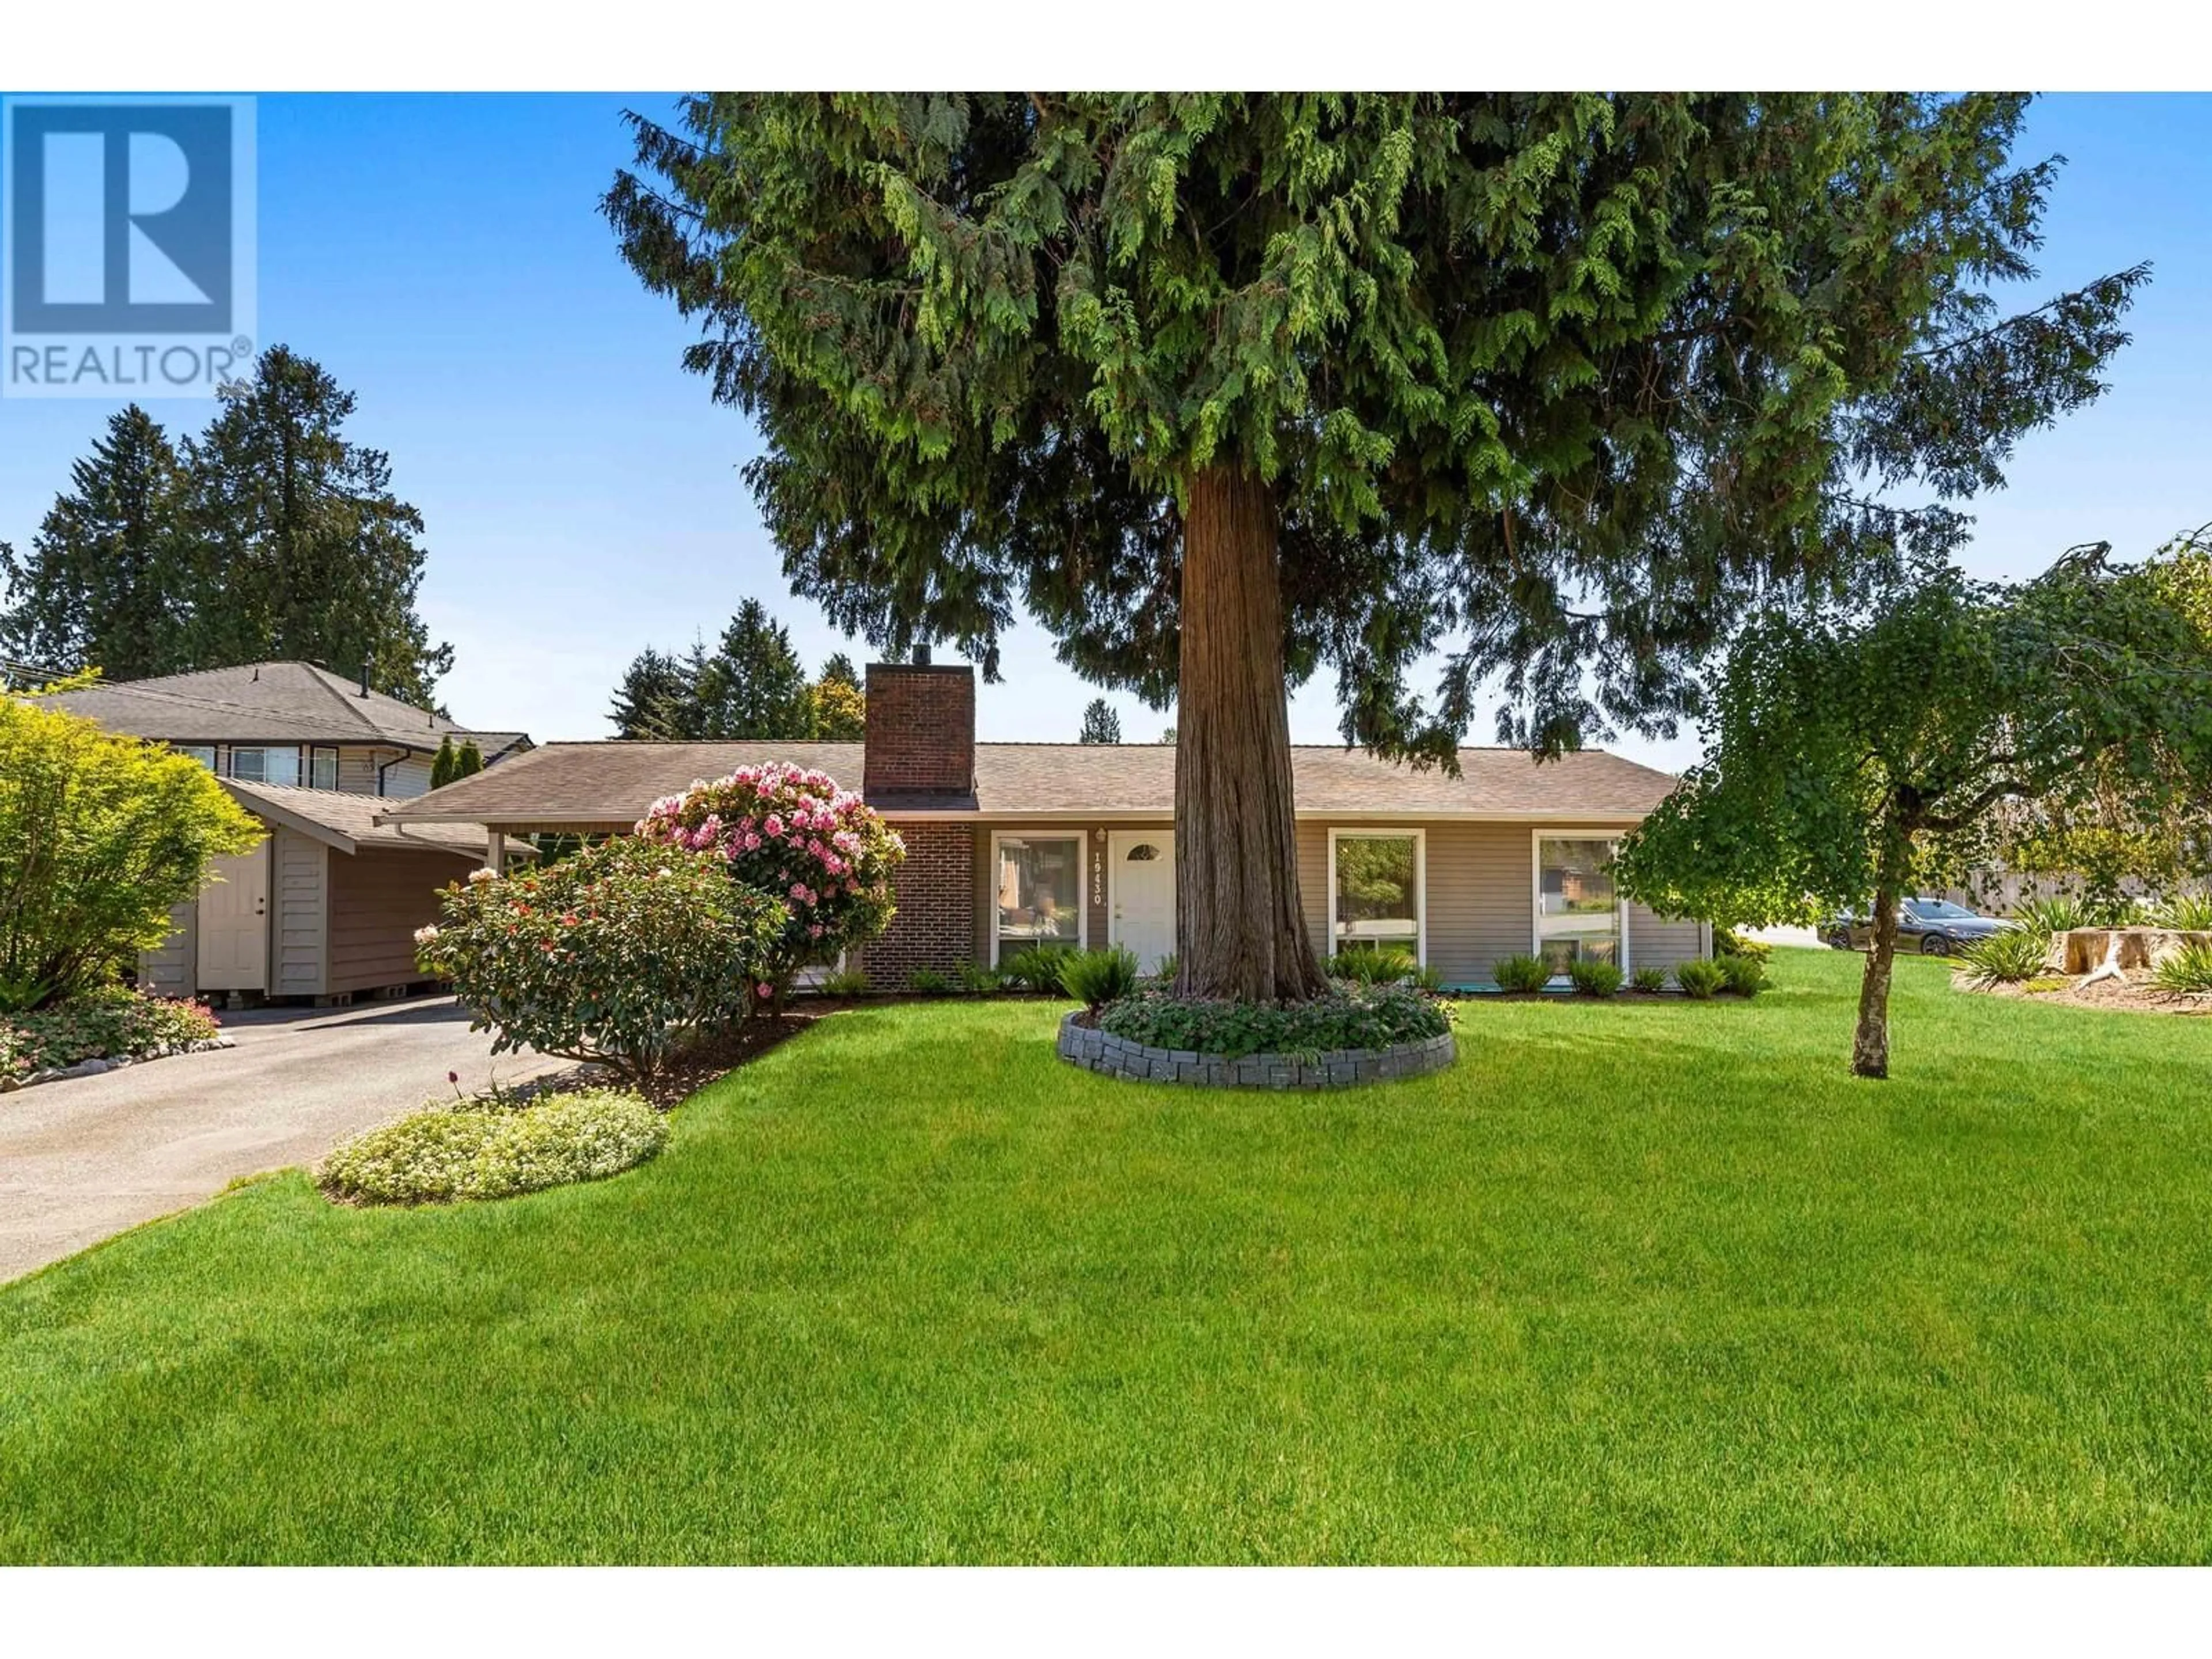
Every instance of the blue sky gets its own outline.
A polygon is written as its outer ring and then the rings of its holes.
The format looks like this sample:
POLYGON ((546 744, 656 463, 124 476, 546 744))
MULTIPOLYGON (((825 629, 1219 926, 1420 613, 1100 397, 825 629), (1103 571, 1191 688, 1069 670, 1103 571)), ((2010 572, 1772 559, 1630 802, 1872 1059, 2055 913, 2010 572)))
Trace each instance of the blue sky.
MULTIPOLYGON (((319 360, 360 397, 353 436, 392 453, 398 490, 425 512, 430 559, 420 605, 435 635, 455 644, 458 661, 441 693, 459 719, 548 738, 605 736, 606 696, 622 667, 641 646, 711 638, 743 598, 758 597, 787 623, 810 666, 846 643, 786 586, 738 472, 757 441, 678 361, 690 331, 623 267, 594 203, 627 152, 622 110, 665 111, 665 95, 266 97, 258 103, 259 340, 285 343, 319 360)), ((2108 539, 2130 556, 2212 517, 2212 97, 2062 95, 2037 105, 2020 155, 2069 155, 2050 213, 2038 296, 2146 258, 2157 266, 2102 402, 2022 445, 2008 491, 1978 505, 1978 534, 1965 561, 1978 575, 2026 575, 2075 541, 2108 539)), ((23 546, 112 404, 0 400, 0 538, 23 546)), ((1005 684, 981 689, 978 722, 985 738, 1071 739, 1092 690, 1055 663, 1042 630, 1024 625, 1007 641, 1005 684)), ((1330 687, 1316 682, 1292 701, 1293 738, 1311 743, 1336 739, 1330 687)), ((1687 736, 1668 744, 1622 740, 1622 751, 1672 767, 1695 757, 1687 736)), ((1116 696, 1128 738, 1149 739, 1167 719, 1116 696)), ((163 400, 154 411, 180 430, 204 422, 206 404, 163 400)))

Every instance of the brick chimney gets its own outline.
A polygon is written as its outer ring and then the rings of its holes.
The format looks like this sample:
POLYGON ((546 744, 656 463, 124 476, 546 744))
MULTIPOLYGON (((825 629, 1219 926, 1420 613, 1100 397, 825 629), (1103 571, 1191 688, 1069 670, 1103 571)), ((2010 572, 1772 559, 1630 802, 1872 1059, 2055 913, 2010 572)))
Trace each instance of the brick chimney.
POLYGON ((975 677, 970 666, 873 663, 866 669, 866 720, 863 794, 870 802, 921 797, 947 797, 971 802, 975 788, 975 677))

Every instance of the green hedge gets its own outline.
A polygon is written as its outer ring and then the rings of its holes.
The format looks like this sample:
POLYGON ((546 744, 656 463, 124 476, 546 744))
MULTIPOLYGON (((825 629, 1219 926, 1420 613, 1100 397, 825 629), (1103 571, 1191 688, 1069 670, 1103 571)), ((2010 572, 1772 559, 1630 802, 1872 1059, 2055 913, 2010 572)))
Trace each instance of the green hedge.
POLYGON ((1380 1048, 1441 1035, 1449 1030, 1450 1019, 1445 1006, 1404 985, 1356 986, 1339 983, 1328 994, 1307 1002, 1273 1004, 1177 998, 1164 990, 1142 990, 1106 1006, 1097 1017, 1100 1027, 1115 1036, 1152 1047, 1233 1058, 1258 1054, 1314 1054, 1346 1049, 1380 1048))
POLYGON ((617 1174, 657 1154, 668 1139, 666 1119, 636 1095, 603 1090, 547 1097, 520 1105, 498 1101, 463 1101, 429 1108, 357 1137, 332 1152, 318 1169, 318 1180, 330 1196, 361 1203, 407 1205, 504 1197, 617 1174))

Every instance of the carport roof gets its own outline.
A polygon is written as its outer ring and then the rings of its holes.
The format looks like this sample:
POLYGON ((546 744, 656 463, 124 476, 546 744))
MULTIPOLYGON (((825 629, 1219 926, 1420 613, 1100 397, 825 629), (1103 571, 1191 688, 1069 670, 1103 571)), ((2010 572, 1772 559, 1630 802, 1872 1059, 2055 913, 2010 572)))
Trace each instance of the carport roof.
POLYGON ((288 827, 349 855, 370 848, 435 852, 483 859, 489 853, 489 837, 480 825, 444 822, 404 825, 378 822, 380 810, 392 804, 386 798, 242 781, 228 778, 218 780, 246 809, 268 822, 288 827))

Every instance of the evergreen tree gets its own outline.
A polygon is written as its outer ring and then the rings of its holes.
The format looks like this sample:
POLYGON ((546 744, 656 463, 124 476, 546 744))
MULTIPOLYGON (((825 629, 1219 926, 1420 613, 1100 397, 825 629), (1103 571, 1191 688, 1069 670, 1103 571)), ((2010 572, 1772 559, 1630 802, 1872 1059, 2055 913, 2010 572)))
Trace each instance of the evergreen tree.
POLYGON ((1103 697, 1093 699, 1084 710, 1078 742, 1084 744, 1119 744, 1122 739, 1119 716, 1103 697))
POLYGON ((185 456, 191 489, 187 525, 197 554, 190 656, 195 666, 210 666, 276 657, 318 661, 351 678, 366 671, 373 687, 418 706, 432 706, 435 681, 452 666, 451 646, 432 644, 414 605, 425 564, 421 514, 392 493, 389 458, 348 441, 343 429, 356 402, 318 364, 279 345, 262 354, 250 379, 223 392, 223 408, 185 456))
POLYGON ((837 683, 848 685, 856 691, 864 691, 863 684, 849 657, 842 652, 831 654, 824 662, 817 679, 817 684, 837 683))
POLYGON ((0 623, 0 641, 9 651, 64 672, 95 665, 111 680, 133 679, 197 665, 185 653, 191 603, 190 560, 179 525, 181 481, 178 456, 161 426, 136 404, 114 415, 89 455, 73 464, 70 488, 46 514, 26 560, 0 543, 11 609, 0 623))
POLYGON ((619 738, 676 740, 695 736, 697 712, 693 690, 696 678, 682 659, 649 647, 630 662, 616 692, 610 714, 619 738))
POLYGON ((458 779, 482 772, 486 763, 479 745, 471 737, 464 740, 458 751, 454 775, 458 779))
POLYGON ((453 781, 459 774, 459 756, 450 735, 446 735, 434 757, 430 772, 429 786, 433 789, 439 788, 453 781))
POLYGON ((705 94, 687 100, 679 131, 635 119, 640 173, 619 174, 604 204, 634 270, 706 328, 685 360, 759 425, 765 447, 745 472, 792 583, 840 626, 893 651, 949 641, 996 677, 1000 632, 1025 603, 1079 672, 1177 711, 1192 736, 1176 745, 1179 988, 1211 996, 1307 997, 1323 986, 1298 900, 1286 689, 1332 665, 1348 741, 1449 764, 1486 684, 1499 687, 1503 737, 1554 754, 1620 724, 1664 733, 1696 705, 1698 663, 1767 598, 1847 594, 1955 545, 1964 521, 1948 502, 1998 483, 2019 435, 2096 396, 2140 267, 2008 318, 1991 290, 2026 276, 2056 163, 2011 164, 2026 99, 1984 94, 705 94), (1433 702, 1408 686, 1409 670, 1433 652, 1445 665, 1433 702))
POLYGON ((1176 744, 1178 732, 1176 726, 1170 725, 1164 728, 1158 741, 1162 745, 1173 745, 1176 744))
POLYGON ((716 650, 705 659, 695 674, 694 690, 700 709, 701 738, 714 739, 797 740, 812 736, 814 717, 809 683, 785 628, 774 621, 757 601, 747 599, 725 629, 716 650))

